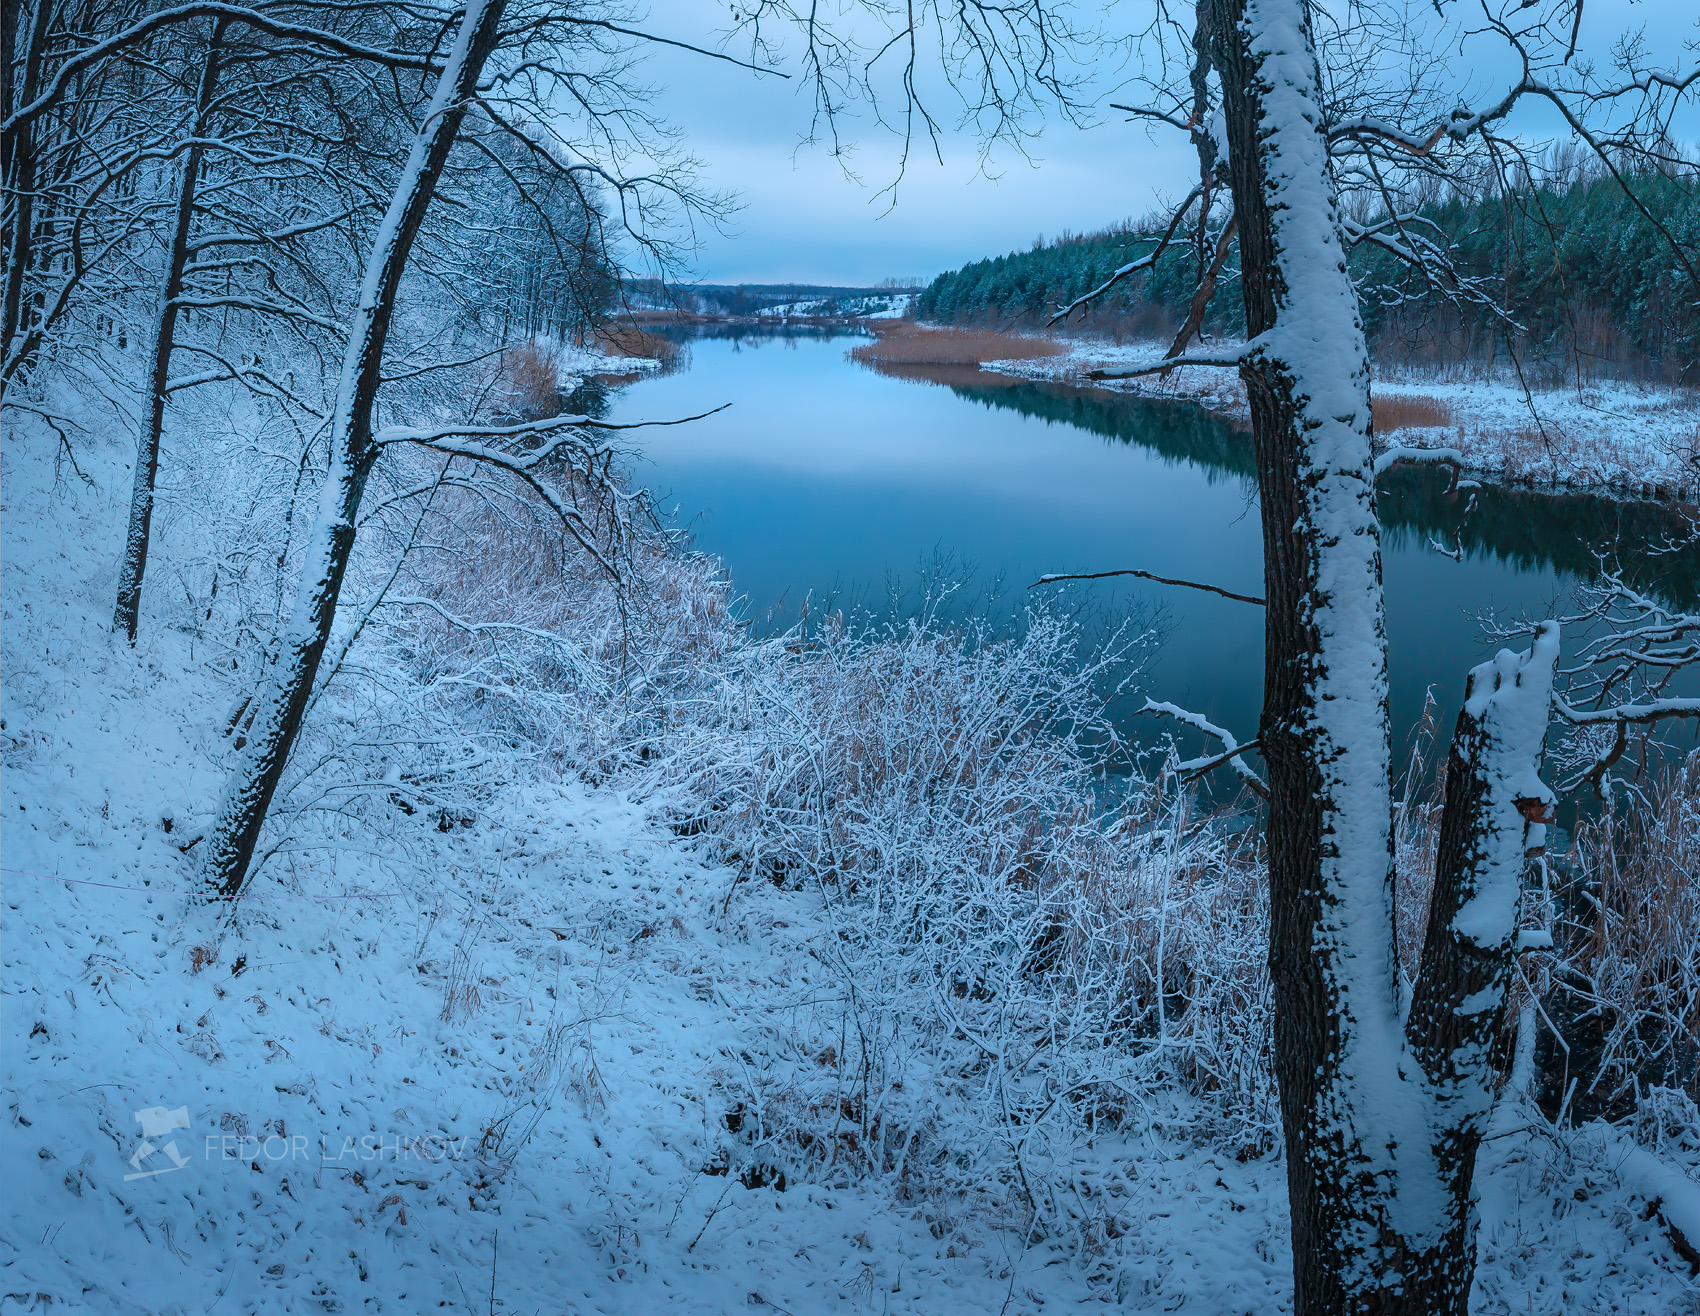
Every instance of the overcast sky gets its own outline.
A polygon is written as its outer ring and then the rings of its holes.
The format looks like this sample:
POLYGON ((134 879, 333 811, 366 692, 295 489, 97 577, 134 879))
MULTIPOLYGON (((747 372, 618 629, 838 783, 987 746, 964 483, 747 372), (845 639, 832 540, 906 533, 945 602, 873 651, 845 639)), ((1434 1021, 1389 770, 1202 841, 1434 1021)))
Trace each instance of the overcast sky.
MULTIPOLYGON (((738 193, 742 205, 726 236, 708 235, 697 262, 705 281, 869 284, 888 276, 929 276, 981 257, 1029 246, 1036 235, 1097 229, 1124 217, 1143 215, 1163 198, 1184 195, 1197 162, 1185 144, 1156 137, 1103 105, 1127 73, 1124 63, 1106 57, 1093 71, 1098 108, 1083 128, 1053 113, 1035 121, 1029 161, 1005 146, 983 163, 976 135, 947 123, 941 166, 928 150, 914 152, 893 205, 878 192, 898 174, 897 140, 864 116, 847 122, 852 179, 823 146, 799 145, 810 124, 808 87, 681 51, 652 47, 645 74, 658 93, 657 112, 683 132, 684 144, 703 162, 705 184, 738 193)), ((1645 25, 1652 48, 1673 63, 1693 63, 1700 29, 1694 0, 1588 0, 1581 43, 1603 60, 1617 34, 1645 25)), ((716 48, 728 11, 714 0, 654 0, 645 29, 716 48)), ((1464 94, 1482 97, 1515 70, 1486 43, 1431 33, 1418 44, 1442 46, 1464 94)), ((1078 5, 1080 13, 1125 31, 1149 8, 1147 0, 1124 0, 1117 6, 1078 5)), ((1556 125, 1547 114, 1525 112, 1517 126, 1532 137, 1551 135, 1556 125)), ((1698 134, 1692 99, 1680 129, 1690 144, 1698 134)), ((927 89, 941 110, 951 108, 947 92, 935 83, 927 89)), ((781 67, 798 73, 793 52, 781 67)))

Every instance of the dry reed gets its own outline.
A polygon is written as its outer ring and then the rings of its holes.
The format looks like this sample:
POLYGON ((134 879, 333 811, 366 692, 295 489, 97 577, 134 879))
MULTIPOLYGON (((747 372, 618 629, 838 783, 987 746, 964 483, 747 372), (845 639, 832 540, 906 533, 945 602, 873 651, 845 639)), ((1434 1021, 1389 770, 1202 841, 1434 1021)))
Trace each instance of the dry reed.
POLYGON ((653 360, 667 364, 675 362, 683 352, 680 344, 666 337, 649 332, 629 323, 612 323, 599 328, 593 336, 594 342, 610 355, 653 360))
POLYGON ((1449 428, 1453 423, 1452 409, 1444 401, 1419 395, 1392 393, 1377 393, 1372 400, 1372 421, 1375 432, 1381 435, 1409 429, 1449 428))
POLYGON ((850 353, 852 359, 862 365, 934 365, 977 366, 986 361, 1042 358, 1061 354, 1067 350, 1063 344, 1047 339, 1000 333, 990 330, 930 329, 899 321, 890 327, 880 326, 877 341, 856 346, 850 353))

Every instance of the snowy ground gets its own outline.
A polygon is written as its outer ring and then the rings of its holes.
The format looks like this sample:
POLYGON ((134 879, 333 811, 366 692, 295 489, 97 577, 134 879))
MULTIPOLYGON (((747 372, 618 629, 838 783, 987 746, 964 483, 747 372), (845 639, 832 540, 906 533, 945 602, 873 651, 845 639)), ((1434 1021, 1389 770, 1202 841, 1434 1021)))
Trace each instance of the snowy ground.
MULTIPOLYGON (((1135 1311, 1280 1312, 1288 1302, 1282 1166, 1274 1158, 1246 1162, 1142 1128, 1100 1143, 1099 1189, 1113 1223, 1091 1255, 1074 1255, 938 1200, 894 1202, 882 1183, 768 1182, 736 1131, 730 1079, 740 1070, 798 1063, 796 1023, 820 983, 814 898, 732 881, 619 794, 545 776, 512 787, 473 824, 442 834, 423 813, 398 821, 390 840, 280 853, 232 919, 193 897, 193 858, 178 849, 217 799, 228 692, 189 635, 152 625, 132 651, 106 629, 128 478, 121 445, 78 453, 94 489, 53 464, 51 440, 22 426, 4 438, 3 944, 5 1109, 0 1217, 0 1310, 166 1313, 320 1311, 935 1313, 1033 1312, 1093 1302, 1135 1311)), ((1700 1289, 1618 1169, 1632 1149, 1614 1130, 1501 1138, 1486 1165, 1484 1249, 1476 1312, 1700 1312, 1700 1289)))
MULTIPOLYGON (((1433 399, 1451 411, 1452 423, 1443 428, 1393 429, 1376 437, 1407 445, 1457 447, 1471 471, 1503 483, 1605 488, 1639 496, 1691 498, 1700 490, 1700 397, 1691 391, 1624 385, 1538 391, 1528 396, 1514 378, 1458 382, 1407 372, 1376 379, 1376 393, 1433 399)), ((1118 345, 1087 340, 1074 342, 1066 356, 982 363, 982 369, 1027 378, 1085 382, 1088 372, 1126 370, 1158 363, 1168 344, 1147 342, 1118 345)), ((1247 416, 1245 391, 1234 370, 1208 367, 1183 367, 1168 375, 1096 382, 1099 387, 1188 398, 1227 416, 1247 416)))
POLYGON ((841 317, 847 316, 866 319, 900 319, 908 313, 918 295, 913 293, 871 295, 862 297, 835 297, 763 307, 757 314, 760 319, 778 318, 841 317))

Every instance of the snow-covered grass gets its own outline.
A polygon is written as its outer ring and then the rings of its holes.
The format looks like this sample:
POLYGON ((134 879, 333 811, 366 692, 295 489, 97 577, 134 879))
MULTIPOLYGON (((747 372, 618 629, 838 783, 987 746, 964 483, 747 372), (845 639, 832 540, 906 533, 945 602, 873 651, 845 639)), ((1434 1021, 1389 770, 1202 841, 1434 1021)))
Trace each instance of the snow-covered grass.
MULTIPOLYGON (((1377 441, 1409 446, 1444 446, 1458 449, 1471 472, 1502 483, 1605 488, 1634 496, 1691 499, 1700 491, 1700 394, 1664 386, 1620 384, 1526 391, 1512 373, 1492 379, 1456 380, 1411 370, 1379 375, 1371 390, 1427 401, 1447 414, 1444 426, 1377 428, 1377 441)), ((1094 386, 1189 399, 1225 415, 1242 418, 1248 414, 1245 391, 1234 369, 1197 366, 1131 379, 1089 381, 1091 372, 1139 369, 1160 363, 1168 344, 1149 342, 1119 344, 1075 339, 1064 356, 982 362, 982 369, 1020 377, 1090 383, 1094 386)))
MULTIPOLYGON (((107 629, 128 479, 121 436, 78 437, 79 480, 32 421, 4 436, 3 980, 5 1081, 0 1309, 112 1312, 377 1311, 1025 1312, 1098 1300, 1136 1310, 1283 1311, 1290 1297, 1283 1165, 1246 1138, 1268 1076, 1212 1068, 1206 1040, 1260 1035, 1257 873, 1156 801, 1105 840, 1068 802, 1089 776, 1052 723, 964 718, 1019 696, 1064 717, 1089 710, 1052 633, 1038 626, 1025 647, 953 646, 935 632, 824 635, 814 644, 745 641, 719 605, 713 563, 657 555, 654 605, 632 612, 626 645, 591 580, 561 581, 561 561, 525 549, 523 517, 456 515, 463 575, 424 567, 406 588, 509 629, 480 646, 425 607, 376 618, 316 712, 295 806, 248 898, 233 913, 197 898, 193 840, 222 782, 230 708, 250 676, 200 618, 206 594, 186 555, 240 518, 240 473, 177 480, 140 644, 132 651, 107 629), (1011 1156, 1017 1126, 988 1124, 989 1102, 1069 1072, 1097 1082, 1099 1102, 1038 1123, 1048 1145, 1011 1156), (864 1073, 897 1125, 929 1130, 905 1164, 819 1151, 871 1113, 837 1106, 864 1073), (1234 969, 1217 1014, 1169 1019, 1173 1058, 1151 1055, 1152 1015, 1179 1008, 1159 953, 1170 969, 1234 969), (1068 968, 1069 980, 1021 985, 1019 937, 1068 968), (1122 973, 1139 1018, 1116 1039, 1104 971, 1122 973), (1011 988, 1019 1017, 1005 1018, 971 975, 1011 988)), ((1698 1293, 1635 1182, 1615 1168, 1640 1152, 1617 1130, 1556 1133, 1536 1130, 1489 1143, 1478 1312, 1683 1312, 1698 1293)), ((1700 1159, 1678 1119, 1657 1150, 1666 1173, 1700 1159)), ((266 570, 232 616, 258 617, 266 570)))

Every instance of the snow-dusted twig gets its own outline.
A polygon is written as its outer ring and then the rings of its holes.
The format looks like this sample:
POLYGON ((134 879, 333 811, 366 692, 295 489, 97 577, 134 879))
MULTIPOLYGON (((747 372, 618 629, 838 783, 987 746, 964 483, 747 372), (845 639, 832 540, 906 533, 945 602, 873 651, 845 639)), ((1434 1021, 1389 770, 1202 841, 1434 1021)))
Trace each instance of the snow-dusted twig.
POLYGON ((1064 573, 1048 574, 1033 582, 1029 588, 1065 581, 1101 579, 1122 576, 1130 576, 1168 585, 1191 588, 1215 594, 1233 600, 1264 606, 1266 601, 1260 597, 1236 593, 1210 584, 1165 577, 1139 569, 1121 569, 1103 572, 1070 574, 1064 573))
POLYGON ((1047 327, 1067 318, 1073 311, 1092 302, 1106 293, 1129 275, 1154 267, 1160 257, 1172 246, 1185 245, 1186 238, 1176 239, 1175 233, 1187 211, 1202 194, 1204 186, 1198 185, 1193 188, 1179 206, 1174 209, 1167 227, 1161 236, 1155 239, 1157 245, 1151 252, 1121 266, 1099 285, 1055 311, 1046 323, 1047 327))
MULTIPOLYGON (((1242 745, 1232 733, 1216 725, 1200 714, 1182 708, 1172 703, 1148 699, 1140 712, 1170 717, 1192 727, 1221 742, 1227 752, 1226 761, 1253 792, 1266 802, 1270 799, 1267 783, 1239 756, 1250 746, 1242 745)), ((1176 769, 1185 773, 1215 765, 1216 759, 1202 758, 1176 763, 1176 769)))

